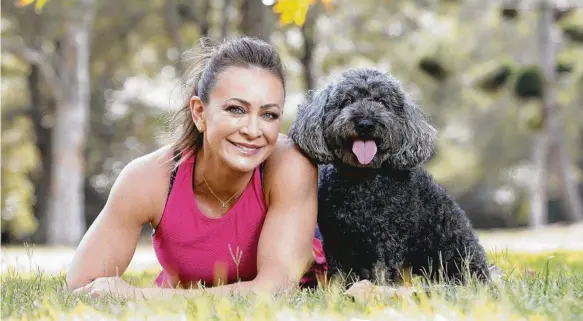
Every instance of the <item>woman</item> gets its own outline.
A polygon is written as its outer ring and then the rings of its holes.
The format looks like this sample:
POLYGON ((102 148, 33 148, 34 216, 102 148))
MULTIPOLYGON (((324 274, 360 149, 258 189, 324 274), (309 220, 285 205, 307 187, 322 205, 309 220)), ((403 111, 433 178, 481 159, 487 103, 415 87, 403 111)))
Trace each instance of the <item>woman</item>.
MULTIPOLYGON (((204 284, 207 292, 218 294, 235 292, 240 294, 263 291, 270 293, 295 286, 314 260, 313 252, 322 254, 319 242, 315 237, 317 202, 317 168, 284 136, 279 134, 285 95, 285 82, 280 57, 272 46, 260 40, 244 37, 219 44, 203 41, 194 56, 191 70, 187 75, 191 81, 192 93, 180 114, 182 121, 174 126, 178 131, 174 143, 133 161, 124 168, 114 185, 105 207, 84 236, 76 252, 67 276, 68 287, 76 292, 97 295, 107 292, 129 297, 169 298, 175 295, 198 295, 197 285, 204 284), (147 222, 154 227, 153 244, 158 259, 163 269, 152 288, 134 288, 118 277, 125 271, 134 253, 142 227, 147 222)), ((316 255, 321 264, 322 256, 316 255)))

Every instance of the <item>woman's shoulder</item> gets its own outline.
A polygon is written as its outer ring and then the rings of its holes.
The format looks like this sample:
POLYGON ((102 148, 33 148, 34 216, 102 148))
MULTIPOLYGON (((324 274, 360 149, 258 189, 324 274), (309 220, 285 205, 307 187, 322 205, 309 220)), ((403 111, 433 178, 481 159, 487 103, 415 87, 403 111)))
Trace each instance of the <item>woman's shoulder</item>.
POLYGON ((144 179, 158 179, 162 177, 169 177, 173 167, 173 161, 174 155, 169 145, 166 145, 158 149, 149 153, 136 158, 126 165, 124 169, 126 171, 135 174, 140 177, 145 176, 144 179))
POLYGON ((136 158, 129 162, 123 169, 117 179, 116 183, 125 193, 134 195, 136 200, 148 201, 149 204, 155 206, 159 203, 164 204, 173 165, 173 154, 169 146, 164 146, 156 150, 136 158))
POLYGON ((312 180, 317 179, 317 166, 311 162, 309 158, 305 155, 293 141, 285 135, 280 134, 274 152, 265 162, 265 178, 266 186, 276 184, 280 184, 293 180, 300 184, 305 183, 310 185, 312 180))
POLYGON ((279 135, 275 150, 265 163, 264 178, 264 191, 267 203, 269 207, 275 202, 294 202, 305 197, 306 193, 317 187, 318 173, 317 166, 311 162, 309 158, 302 153, 298 146, 294 144, 292 140, 285 135, 281 134, 279 135))
POLYGON ((292 165, 297 165, 311 167, 315 167, 309 159, 291 139, 287 136, 283 134, 279 134, 275 149, 273 153, 266 161, 266 166, 275 167, 285 166, 292 165))

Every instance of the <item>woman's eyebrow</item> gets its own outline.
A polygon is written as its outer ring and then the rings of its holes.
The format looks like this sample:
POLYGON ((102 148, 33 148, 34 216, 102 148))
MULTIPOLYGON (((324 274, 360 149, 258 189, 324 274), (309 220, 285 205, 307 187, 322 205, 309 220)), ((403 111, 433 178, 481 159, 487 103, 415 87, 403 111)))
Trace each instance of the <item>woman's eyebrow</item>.
MULTIPOLYGON (((246 106, 250 106, 251 104, 247 101, 243 99, 235 97, 233 97, 226 100, 225 99, 225 103, 229 101, 234 100, 246 106)), ((280 106, 278 104, 274 103, 270 103, 260 106, 260 109, 265 109, 273 107, 276 107, 280 108, 280 106)))

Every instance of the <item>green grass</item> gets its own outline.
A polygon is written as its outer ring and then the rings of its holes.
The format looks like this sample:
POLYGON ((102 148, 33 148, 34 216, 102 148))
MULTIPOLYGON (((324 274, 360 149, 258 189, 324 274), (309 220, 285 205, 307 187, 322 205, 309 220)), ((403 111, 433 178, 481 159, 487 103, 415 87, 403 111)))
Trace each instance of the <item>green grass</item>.
MULTIPOLYGON (((462 287, 450 287, 438 286, 431 288, 429 292, 410 297, 380 297, 364 303, 356 302, 342 294, 338 287, 309 291, 305 290, 270 298, 254 296, 243 297, 239 296, 216 298, 206 296, 193 300, 179 299, 168 302, 136 302, 108 297, 92 299, 75 297, 64 290, 64 275, 45 275, 38 271, 28 275, 21 275, 13 271, 1 275, 2 320, 158 320, 371 320, 549 320, 583 320, 583 252, 564 252, 542 253, 544 254, 500 253, 490 253, 491 260, 504 270, 504 275, 498 283, 487 286, 473 284, 462 287)), ((155 277, 155 270, 141 273, 126 273, 123 278, 135 285, 150 286, 155 277)))

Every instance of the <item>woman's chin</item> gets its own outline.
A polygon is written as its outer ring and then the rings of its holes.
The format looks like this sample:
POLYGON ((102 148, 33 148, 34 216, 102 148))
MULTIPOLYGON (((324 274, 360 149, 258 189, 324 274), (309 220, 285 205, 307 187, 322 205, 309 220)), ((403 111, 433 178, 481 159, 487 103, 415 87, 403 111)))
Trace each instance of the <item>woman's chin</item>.
POLYGON ((223 158, 228 165, 233 169, 237 171, 244 172, 248 172, 253 170, 261 164, 267 157, 267 155, 271 149, 267 146, 262 147, 257 150, 253 151, 243 151, 228 145, 223 151, 223 158))
POLYGON ((262 155, 256 155, 249 157, 250 156, 233 155, 229 155, 226 161, 229 166, 233 169, 240 172, 248 172, 253 170, 260 165, 263 160, 262 155))

